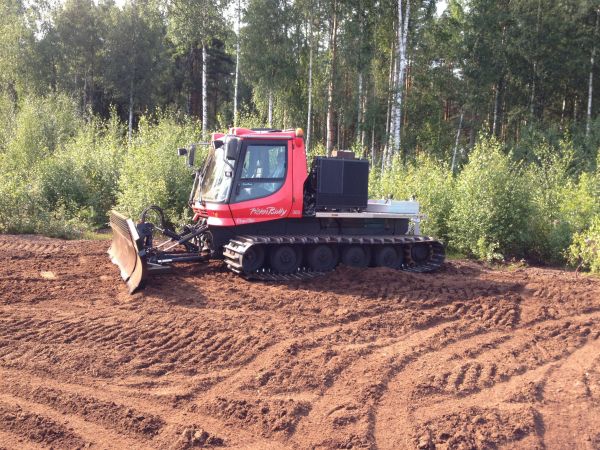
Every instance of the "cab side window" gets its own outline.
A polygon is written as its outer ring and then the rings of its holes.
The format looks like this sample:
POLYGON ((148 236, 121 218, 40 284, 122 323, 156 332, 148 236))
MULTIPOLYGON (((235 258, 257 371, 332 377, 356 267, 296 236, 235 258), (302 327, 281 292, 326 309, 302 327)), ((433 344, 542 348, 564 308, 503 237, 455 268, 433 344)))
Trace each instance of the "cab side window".
POLYGON ((287 146, 279 144, 251 144, 246 147, 244 160, 241 170, 241 175, 234 194, 234 201, 239 202, 264 197, 273 193, 280 189, 284 182, 287 170, 287 146))

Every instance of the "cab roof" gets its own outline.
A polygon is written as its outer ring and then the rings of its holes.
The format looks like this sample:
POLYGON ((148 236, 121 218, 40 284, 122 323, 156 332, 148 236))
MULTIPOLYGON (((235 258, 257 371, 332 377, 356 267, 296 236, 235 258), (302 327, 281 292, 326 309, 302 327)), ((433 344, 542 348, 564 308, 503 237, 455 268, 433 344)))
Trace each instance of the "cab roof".
MULTIPOLYGON (((299 129, 288 129, 284 130, 268 128, 258 128, 250 129, 237 127, 233 127, 228 130, 227 135, 237 136, 243 138, 266 139, 290 139, 302 136, 302 131, 299 129)), ((212 140, 216 140, 226 136, 222 133, 215 133, 212 140)))

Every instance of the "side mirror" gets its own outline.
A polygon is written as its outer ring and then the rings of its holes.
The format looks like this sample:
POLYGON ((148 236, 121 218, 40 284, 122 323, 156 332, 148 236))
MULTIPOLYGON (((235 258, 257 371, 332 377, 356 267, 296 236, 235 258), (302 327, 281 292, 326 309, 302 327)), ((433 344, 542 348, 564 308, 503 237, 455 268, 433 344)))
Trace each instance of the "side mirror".
POLYGON ((226 142, 225 155, 226 159, 231 160, 237 160, 239 153, 239 149, 241 141, 239 139, 230 137, 226 142))
POLYGON ((196 146, 195 144, 191 144, 189 149, 187 153, 187 164, 189 167, 193 167, 194 165, 195 158, 196 146))

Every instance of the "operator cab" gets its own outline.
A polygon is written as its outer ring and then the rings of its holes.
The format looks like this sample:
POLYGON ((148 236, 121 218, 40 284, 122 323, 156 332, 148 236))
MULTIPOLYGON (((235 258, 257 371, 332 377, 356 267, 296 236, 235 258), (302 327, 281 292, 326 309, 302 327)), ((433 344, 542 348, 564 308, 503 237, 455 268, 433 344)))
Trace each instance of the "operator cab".
POLYGON ((196 186, 193 201, 198 202, 236 203, 268 196, 278 191, 283 185, 286 178, 287 168, 287 153, 288 146, 286 141, 256 141, 252 140, 244 141, 228 136, 222 146, 211 145, 204 168, 196 186), (237 146, 237 153, 231 150, 232 146, 237 146))

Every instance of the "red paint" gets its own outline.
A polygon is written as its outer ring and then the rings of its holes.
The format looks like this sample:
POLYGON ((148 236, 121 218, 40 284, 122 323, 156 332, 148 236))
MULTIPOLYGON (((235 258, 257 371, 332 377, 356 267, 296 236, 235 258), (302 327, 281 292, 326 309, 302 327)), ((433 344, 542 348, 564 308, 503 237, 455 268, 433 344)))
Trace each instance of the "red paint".
MULTIPOLYGON (((231 226, 252 223, 258 223, 290 217, 295 218, 302 217, 304 183, 307 177, 307 164, 303 138, 296 136, 295 130, 287 130, 279 132, 262 133, 243 128, 231 128, 228 134, 238 136, 244 141, 253 139, 264 140, 288 140, 288 163, 285 181, 282 187, 276 192, 266 197, 230 204, 206 202, 202 205, 194 205, 193 209, 195 213, 194 220, 204 217, 208 217, 208 224, 214 226, 231 226)), ((224 134, 215 132, 212 136, 212 141, 223 138, 224 134)))

